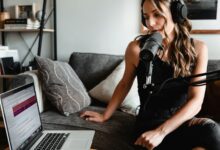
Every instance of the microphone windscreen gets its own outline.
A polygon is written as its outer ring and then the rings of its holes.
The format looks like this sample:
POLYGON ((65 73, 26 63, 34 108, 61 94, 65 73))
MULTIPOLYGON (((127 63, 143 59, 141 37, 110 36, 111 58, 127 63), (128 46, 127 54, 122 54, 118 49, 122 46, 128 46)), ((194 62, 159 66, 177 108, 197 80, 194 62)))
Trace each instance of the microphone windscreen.
POLYGON ((152 33, 148 40, 153 40, 158 42, 158 44, 161 44, 162 42, 162 36, 159 32, 156 32, 152 33))
POLYGON ((140 55, 141 59, 147 61, 151 61, 154 57, 156 54, 159 48, 160 49, 162 46, 161 47, 162 43, 162 36, 159 32, 155 32, 150 35, 149 36, 146 40, 144 44, 140 53, 140 55))

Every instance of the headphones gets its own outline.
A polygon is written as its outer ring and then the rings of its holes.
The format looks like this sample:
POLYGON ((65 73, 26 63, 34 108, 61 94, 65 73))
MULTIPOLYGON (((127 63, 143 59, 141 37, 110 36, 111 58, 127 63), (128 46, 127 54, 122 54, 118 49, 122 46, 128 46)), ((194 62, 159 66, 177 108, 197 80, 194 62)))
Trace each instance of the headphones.
MULTIPOLYGON (((173 21, 174 21, 174 23, 180 24, 184 22, 187 17, 187 12, 188 14, 187 7, 183 1, 184 0, 172 0, 170 8, 173 21)), ((146 27, 147 27, 143 13, 143 8, 141 10, 142 24, 146 27)), ((141 6, 143 7, 143 6, 144 0, 142 0, 141 6)))

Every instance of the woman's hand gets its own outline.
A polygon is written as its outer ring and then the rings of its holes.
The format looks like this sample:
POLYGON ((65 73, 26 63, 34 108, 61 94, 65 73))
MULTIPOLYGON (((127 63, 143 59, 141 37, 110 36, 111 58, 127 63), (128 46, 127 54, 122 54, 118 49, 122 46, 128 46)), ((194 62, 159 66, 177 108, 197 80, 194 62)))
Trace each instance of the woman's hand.
POLYGON ((161 132, 162 131, 157 130, 153 130, 145 132, 136 140, 135 145, 137 145, 147 148, 148 150, 152 150, 156 147, 161 143, 165 136, 166 135, 161 132))
POLYGON ((86 111, 84 112, 79 116, 86 119, 85 120, 96 122, 100 122, 101 123, 105 121, 106 119, 105 120, 104 115, 93 111, 86 111))

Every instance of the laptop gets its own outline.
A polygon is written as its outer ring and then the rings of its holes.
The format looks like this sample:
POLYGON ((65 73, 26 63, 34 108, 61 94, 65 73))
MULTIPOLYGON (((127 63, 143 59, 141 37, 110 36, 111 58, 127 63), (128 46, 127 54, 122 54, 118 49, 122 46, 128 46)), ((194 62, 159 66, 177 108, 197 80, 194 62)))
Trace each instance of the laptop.
POLYGON ((38 106, 37 99, 33 83, 30 83, 17 88, 11 90, 0 95, 0 102, 2 113, 3 118, 10 150, 37 150, 48 149, 77 150, 89 150, 91 146, 95 131, 93 130, 43 130, 39 111, 38 106), (50 140, 52 143, 49 144, 50 140))

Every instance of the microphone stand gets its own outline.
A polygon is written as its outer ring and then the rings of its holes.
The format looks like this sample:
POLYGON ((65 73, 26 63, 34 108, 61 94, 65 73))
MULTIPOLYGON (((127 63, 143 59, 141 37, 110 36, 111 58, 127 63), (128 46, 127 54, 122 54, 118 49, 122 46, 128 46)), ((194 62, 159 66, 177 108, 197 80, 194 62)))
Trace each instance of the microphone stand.
POLYGON ((217 71, 212 71, 204 73, 192 75, 186 77, 170 78, 166 80, 156 89, 154 89, 154 94, 158 94, 161 90, 168 88, 174 88, 178 87, 177 85, 169 86, 171 87, 166 87, 166 86, 168 83, 177 82, 181 84, 178 86, 202 86, 207 84, 207 83, 220 80, 220 70, 215 70, 217 71), (199 77, 203 77, 201 76, 207 76, 206 78, 201 80, 195 81, 194 82, 190 81, 191 79, 199 77))

